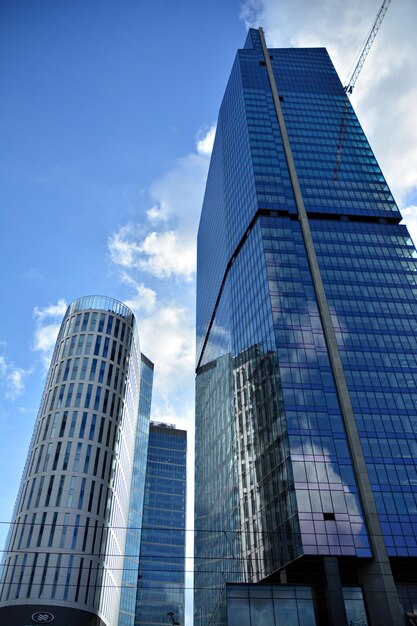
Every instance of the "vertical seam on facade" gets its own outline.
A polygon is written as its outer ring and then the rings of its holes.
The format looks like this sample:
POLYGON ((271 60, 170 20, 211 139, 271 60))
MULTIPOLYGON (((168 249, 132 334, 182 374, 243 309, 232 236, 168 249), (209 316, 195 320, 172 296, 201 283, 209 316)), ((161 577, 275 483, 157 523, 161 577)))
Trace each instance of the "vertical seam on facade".
POLYGON ((268 50, 266 46, 263 30, 259 28, 259 35, 261 43, 269 81, 291 182, 295 198, 296 206, 311 273, 312 280, 316 295, 319 312, 336 387, 337 393, 357 481, 375 559, 381 563, 389 561, 382 535, 381 529, 366 466, 344 372, 335 332, 326 297, 306 211, 289 140, 268 50))

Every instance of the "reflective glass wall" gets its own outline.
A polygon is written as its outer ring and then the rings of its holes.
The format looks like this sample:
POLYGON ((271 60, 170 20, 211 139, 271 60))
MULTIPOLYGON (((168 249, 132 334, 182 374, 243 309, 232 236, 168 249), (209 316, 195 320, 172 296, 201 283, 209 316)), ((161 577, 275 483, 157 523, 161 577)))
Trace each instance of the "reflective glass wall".
POLYGON ((350 584, 358 584, 360 563, 375 557, 375 536, 383 536, 382 552, 393 558, 417 557, 416 407, 417 256, 390 191, 325 49, 269 49, 267 65, 258 31, 250 30, 244 49, 238 51, 221 106, 198 234, 197 300, 195 620, 198 626, 209 622, 225 581, 259 582, 300 557, 354 559, 358 569, 350 584), (288 161, 267 68, 270 62, 311 234, 325 293, 318 298, 317 282, 312 273, 312 254, 301 226, 288 161), (353 413, 348 432, 345 401, 340 391, 340 373, 329 353, 329 335, 323 324, 323 298, 329 311, 353 413), (378 515, 365 512, 363 474, 369 479, 378 515), (363 473, 354 473, 358 457, 365 460, 363 473), (379 519, 371 534, 367 518, 379 519), (209 569, 203 566, 205 560, 215 565, 209 569), (358 436, 353 446, 352 428, 358 436))
POLYGON ((143 519, 144 491, 145 487, 146 462, 148 446, 153 380, 154 365, 145 355, 141 354, 140 396, 139 401, 138 423, 130 500, 128 526, 125 551, 125 558, 119 615, 119 626, 133 626, 135 621, 137 588, 138 582, 140 545, 143 519))
POLYGON ((151 422, 147 459, 145 489, 137 589, 135 626, 166 626, 171 623, 171 619, 167 614, 172 612, 174 620, 183 626, 184 619, 185 541, 186 506, 186 469, 187 433, 168 424, 151 422))

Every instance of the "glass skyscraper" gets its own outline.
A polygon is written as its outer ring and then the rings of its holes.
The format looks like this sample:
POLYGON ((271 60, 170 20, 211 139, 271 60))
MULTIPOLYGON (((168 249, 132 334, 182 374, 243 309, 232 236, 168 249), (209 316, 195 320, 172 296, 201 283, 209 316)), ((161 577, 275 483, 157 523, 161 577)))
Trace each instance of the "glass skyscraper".
POLYGON ((151 422, 149 435, 142 528, 140 547, 139 572, 137 591, 135 626, 168 626, 175 622, 184 625, 185 535, 186 513, 186 472, 187 432, 169 424, 151 422))
POLYGON ((135 513, 142 505, 146 458, 153 365, 141 353, 134 314, 124 304, 108 297, 93 296, 78 299, 68 307, 60 329, 45 385, 3 559, 0 581, 0 616, 3 622, 15 626, 52 622, 63 625, 92 626, 118 626, 121 589, 127 592, 127 568, 136 568, 133 597, 123 596, 123 618, 134 612, 138 561, 134 559, 136 548, 130 534, 135 532, 135 513), (129 561, 125 558, 126 550, 132 550, 129 561), (136 500, 130 509, 131 492, 136 500))
POLYGON ((141 374, 139 404, 138 423, 130 498, 129 514, 125 550, 125 562, 123 575, 118 626, 135 626, 136 600, 139 571, 139 558, 142 527, 146 470, 146 462, 148 451, 154 365, 145 355, 141 354, 141 374))
POLYGON ((244 48, 237 53, 220 111, 198 235, 197 322, 195 548, 195 626, 214 624, 226 583, 290 584, 295 601, 297 585, 309 586, 314 609, 307 621, 294 611, 286 624, 399 626, 417 610, 417 254, 381 171, 325 48, 267 50, 262 30, 250 30, 244 48))

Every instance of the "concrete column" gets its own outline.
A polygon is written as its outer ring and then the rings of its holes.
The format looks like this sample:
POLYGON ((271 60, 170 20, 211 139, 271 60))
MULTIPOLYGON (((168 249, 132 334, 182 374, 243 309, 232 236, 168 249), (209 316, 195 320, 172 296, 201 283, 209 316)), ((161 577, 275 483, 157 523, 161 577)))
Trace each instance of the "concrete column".
POLYGON ((334 626, 348 626, 348 622, 345 607, 339 569, 337 559, 336 557, 323 557, 326 579, 326 594, 330 623, 334 626))

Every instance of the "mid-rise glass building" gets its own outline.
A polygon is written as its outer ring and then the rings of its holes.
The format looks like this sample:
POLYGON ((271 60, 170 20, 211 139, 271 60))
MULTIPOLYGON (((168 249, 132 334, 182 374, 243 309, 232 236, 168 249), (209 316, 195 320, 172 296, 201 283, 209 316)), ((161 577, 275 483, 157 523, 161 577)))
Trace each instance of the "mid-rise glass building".
POLYGON ((217 623, 225 583, 254 583, 309 586, 315 606, 312 624, 347 626, 359 613, 364 626, 403 625, 404 615, 417 613, 417 254, 381 170, 325 49, 267 49, 262 30, 250 30, 244 49, 238 51, 221 107, 198 234, 195 519, 195 626, 217 623))
POLYGON ((186 510, 186 471, 187 433, 170 424, 151 422, 149 435, 142 528, 140 547, 139 572, 137 591, 135 626, 166 626, 176 622, 184 626, 185 538, 186 510))
MULTIPOLYGON (((78 299, 68 307, 59 332, 36 421, 3 559, 0 583, 0 616, 3 622, 15 626, 52 622, 63 625, 92 626, 118 626, 121 589, 127 585, 123 573, 129 564, 124 557, 133 544, 126 530, 132 533, 134 524, 129 517, 132 477, 133 491, 139 498, 135 505, 141 509, 140 496, 144 483, 153 365, 141 355, 135 319, 129 308, 112 298, 92 296, 78 299)), ((129 603, 126 599, 122 607, 129 612, 129 603)), ((130 603, 134 610, 135 593, 130 603)))

